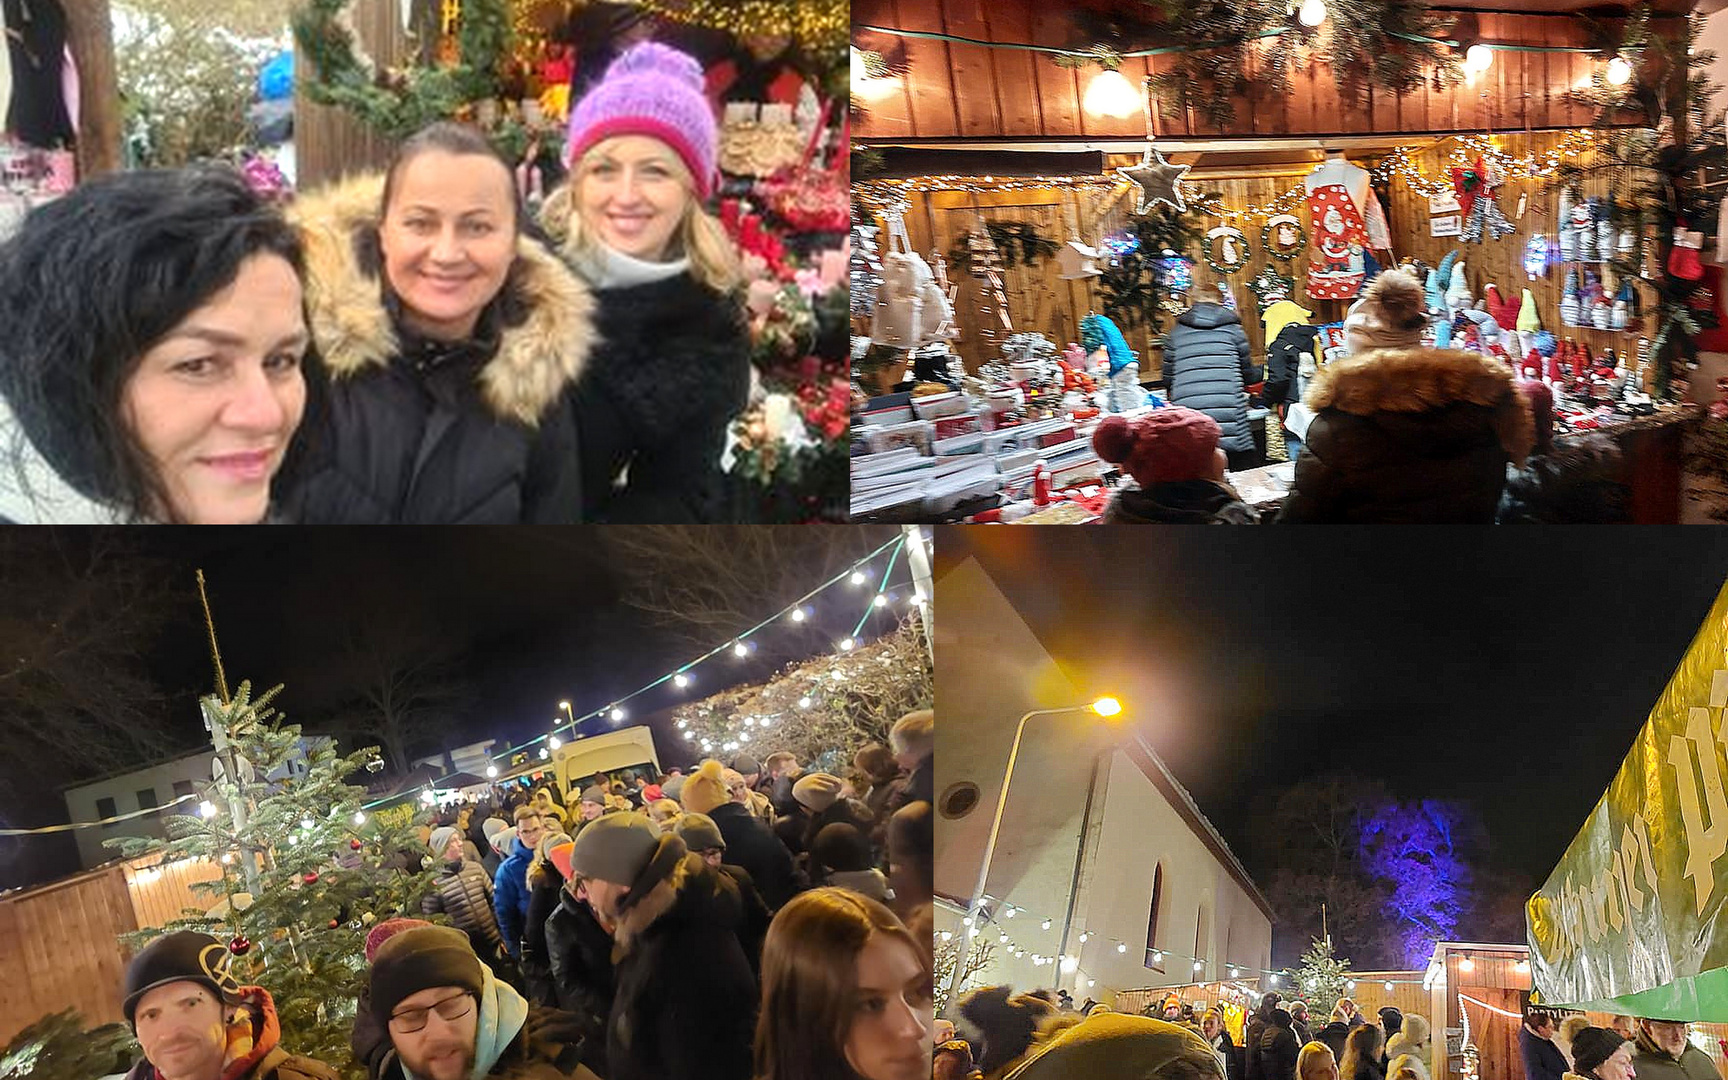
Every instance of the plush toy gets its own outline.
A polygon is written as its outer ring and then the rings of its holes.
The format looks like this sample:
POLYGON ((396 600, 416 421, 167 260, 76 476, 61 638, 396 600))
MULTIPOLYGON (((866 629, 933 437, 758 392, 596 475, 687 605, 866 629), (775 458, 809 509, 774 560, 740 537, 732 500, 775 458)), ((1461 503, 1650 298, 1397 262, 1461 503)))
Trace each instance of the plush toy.
POLYGON ((1128 364, 1136 362, 1137 356, 1129 348, 1117 325, 1107 317, 1094 313, 1083 318, 1081 325, 1081 343, 1090 352, 1101 346, 1107 350, 1112 375, 1128 364))

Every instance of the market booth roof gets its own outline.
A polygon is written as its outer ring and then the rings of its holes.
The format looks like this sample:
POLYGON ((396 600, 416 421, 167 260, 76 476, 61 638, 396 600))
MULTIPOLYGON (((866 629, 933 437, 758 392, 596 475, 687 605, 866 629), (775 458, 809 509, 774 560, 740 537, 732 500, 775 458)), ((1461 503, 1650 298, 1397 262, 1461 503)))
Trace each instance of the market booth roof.
POLYGON ((1728 705, 1728 589, 1725 585, 1650 714, 1615 777, 1545 884, 1525 905, 1536 1003, 1615 1013, 1690 1021, 1728 1022, 1728 873, 1718 872, 1728 844, 1728 797, 1724 793, 1723 709, 1728 705))

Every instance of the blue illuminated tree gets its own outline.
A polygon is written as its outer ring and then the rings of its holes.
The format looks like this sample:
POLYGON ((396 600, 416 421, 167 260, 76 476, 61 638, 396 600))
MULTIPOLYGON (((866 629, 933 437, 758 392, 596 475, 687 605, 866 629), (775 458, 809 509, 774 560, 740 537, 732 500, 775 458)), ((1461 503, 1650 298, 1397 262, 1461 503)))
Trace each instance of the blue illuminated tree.
POLYGON ((1465 853, 1478 840, 1480 831, 1473 815, 1460 805, 1434 800, 1412 803, 1382 802, 1363 817, 1360 832, 1362 866, 1370 875, 1390 885, 1386 911, 1395 921, 1401 961, 1413 968, 1427 963, 1436 941, 1452 939, 1471 896, 1472 872, 1465 853))

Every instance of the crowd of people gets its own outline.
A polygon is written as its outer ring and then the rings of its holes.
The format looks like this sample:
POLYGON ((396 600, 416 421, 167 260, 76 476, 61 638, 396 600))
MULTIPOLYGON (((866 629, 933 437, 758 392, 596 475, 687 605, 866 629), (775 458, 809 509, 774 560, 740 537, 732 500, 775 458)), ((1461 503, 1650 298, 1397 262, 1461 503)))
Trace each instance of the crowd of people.
POLYGON ((403 140, 385 171, 301 195, 283 213, 226 166, 134 171, 96 178, 29 215, 0 256, 0 521, 23 523, 420 523, 708 522, 729 516, 722 461, 730 423, 745 410, 753 377, 739 253, 709 208, 717 191, 718 127, 697 60, 664 44, 645 42, 627 49, 572 108, 566 144, 569 179, 532 211, 510 166, 477 129, 441 121, 403 140))
POLYGON ((1717 1080, 1719 1073, 1710 1056, 1690 1042, 1690 1026, 1686 1021, 1615 1015, 1607 1026, 1593 1026, 1587 1017, 1577 1013, 1561 1018, 1546 1009, 1528 1009, 1518 1033, 1525 1080, 1659 1080, 1717 1080))
MULTIPOLYGON (((1389 271, 1377 277, 1343 322, 1348 355, 1322 369, 1306 388, 1304 400, 1314 419, 1291 449, 1295 459, 1294 482, 1273 520, 1280 523, 1553 523, 1630 521, 1630 493, 1618 444, 1601 434, 1555 443, 1552 389, 1540 380, 1516 378, 1511 367, 1477 352, 1420 345, 1427 319, 1422 285, 1405 271, 1389 271)), ((1108 417, 1094 430, 1093 443, 1100 457, 1133 479, 1113 496, 1105 516, 1110 523, 1253 524, 1263 520, 1260 512, 1246 504, 1227 478, 1229 440, 1219 422, 1204 411, 1173 405, 1133 419, 1108 417)))
MULTIPOLYGON (((713 760, 658 776, 646 768, 590 778, 567 796, 554 782, 447 812, 422 829, 424 866, 437 871, 418 918, 397 917, 373 925, 364 944, 369 977, 357 1004, 350 1049, 370 1080, 925 1080, 931 1069, 933 994, 931 914, 933 712, 923 709, 897 721, 888 745, 859 750, 849 776, 804 770, 791 753, 713 760)), ((234 979, 227 949, 205 933, 182 931, 159 938, 133 958, 125 975, 125 1014, 145 1051, 132 1080, 337 1080, 331 1064, 293 1055, 286 1047, 269 990, 234 979)))

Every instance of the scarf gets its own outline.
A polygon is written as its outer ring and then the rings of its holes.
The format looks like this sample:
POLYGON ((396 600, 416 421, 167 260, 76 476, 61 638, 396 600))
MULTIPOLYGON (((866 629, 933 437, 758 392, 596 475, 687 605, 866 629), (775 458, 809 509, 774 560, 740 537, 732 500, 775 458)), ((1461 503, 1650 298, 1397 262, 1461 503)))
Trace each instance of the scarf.
POLYGON ((590 285, 599 290, 634 287, 670 279, 688 271, 690 266, 688 257, 665 262, 652 262, 629 256, 597 241, 593 248, 579 253, 573 258, 574 268, 590 285))
MULTIPOLYGON (((511 1042, 524 1026, 528 1013, 528 1002, 512 987, 498 980, 488 965, 482 963, 483 983, 479 998, 479 1010, 473 1066, 468 1080, 482 1080, 489 1074, 511 1042)), ((401 1068, 407 1080, 420 1080, 404 1063, 401 1068)), ((223 1080, 233 1080, 225 1075, 223 1080)))

